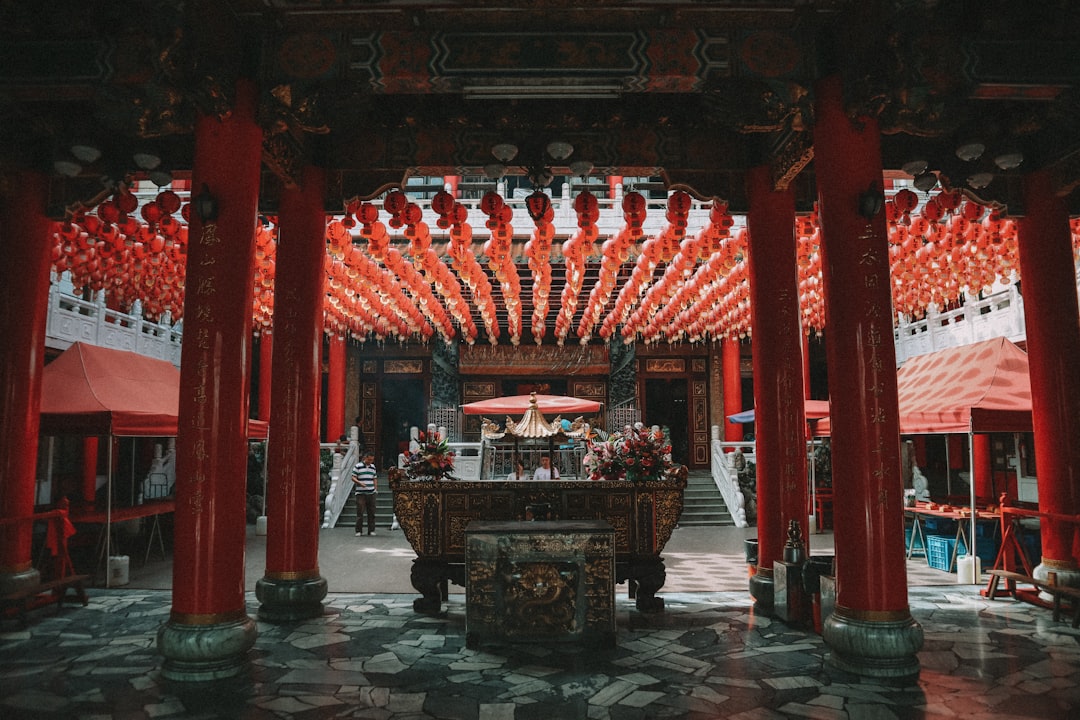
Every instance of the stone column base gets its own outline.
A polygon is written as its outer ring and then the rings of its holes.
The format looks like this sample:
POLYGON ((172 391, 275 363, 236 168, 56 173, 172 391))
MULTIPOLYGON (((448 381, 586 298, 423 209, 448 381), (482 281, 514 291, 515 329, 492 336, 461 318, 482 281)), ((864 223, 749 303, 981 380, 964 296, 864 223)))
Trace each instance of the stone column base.
MULTIPOLYGON (((1043 557, 1038 565, 1032 571, 1033 578, 1042 582, 1049 582, 1051 572, 1055 575, 1054 584, 1075 588, 1080 588, 1080 571, 1075 562, 1054 560, 1043 557)), ((1039 598, 1048 602, 1053 602, 1053 596, 1045 592, 1039 592, 1039 598)))
POLYGON ((323 611, 322 599, 327 595, 328 582, 320 576, 297 579, 284 579, 265 576, 256 583, 256 596, 261 604, 258 610, 258 619, 270 622, 287 622, 322 616, 323 611))
POLYGON ((773 572, 771 568, 767 569, 759 566, 756 573, 749 580, 749 591, 754 600, 754 609, 771 616, 774 608, 774 583, 773 572))
POLYGON ((923 644, 923 630, 907 611, 891 613, 871 613, 884 617, 859 619, 850 615, 858 611, 838 607, 823 623, 823 637, 831 650, 828 660, 835 667, 860 676, 884 679, 909 679, 919 676, 920 667, 917 655, 923 644))
POLYGON ((40 572, 31 566, 24 570, 0 573, 0 595, 6 595, 18 592, 36 586, 40 583, 40 572))
POLYGON ((185 624, 171 620, 159 629, 157 635, 158 651, 166 658, 161 671, 165 679, 189 682, 202 682, 234 677, 247 667, 247 653, 254 644, 257 636, 256 622, 242 612, 241 617, 229 622, 199 625, 185 624))

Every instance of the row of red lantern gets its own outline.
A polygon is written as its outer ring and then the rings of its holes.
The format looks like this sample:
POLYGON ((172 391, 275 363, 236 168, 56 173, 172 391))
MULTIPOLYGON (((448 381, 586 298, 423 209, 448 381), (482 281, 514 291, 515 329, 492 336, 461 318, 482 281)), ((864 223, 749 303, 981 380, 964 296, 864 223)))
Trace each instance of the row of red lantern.
MULTIPOLYGON (((471 293, 481 317, 490 343, 496 344, 500 333, 495 304, 492 295, 492 287, 486 274, 472 250, 472 227, 465 221, 452 225, 450 232, 450 242, 447 249, 453 268, 471 293)), ((476 337, 467 337, 468 342, 474 342, 476 337)))
POLYGON ((255 238, 255 257, 253 299, 253 328, 256 335, 272 330, 276 269, 277 225, 259 223, 256 227, 255 238))
MULTIPOLYGON (((620 267, 629 259, 631 247, 641 238, 642 224, 646 218, 647 204, 643 196, 636 192, 630 192, 625 195, 622 202, 622 208, 625 225, 616 235, 603 243, 600 274, 597 284, 590 293, 589 300, 578 328, 578 335, 584 342, 598 322, 613 293, 620 267)), ((650 250, 656 246, 655 239, 646 239, 643 244, 643 254, 646 258, 639 257, 628 284, 634 284, 632 291, 623 286, 616 300, 616 306, 619 310, 620 322, 623 314, 620 302, 625 306, 637 299, 636 291, 650 278, 656 262, 649 265, 649 261, 655 259, 655 254, 650 250)))
POLYGON ((646 337, 653 336, 660 326, 667 323, 660 309, 674 315, 680 306, 670 302, 697 265, 700 257, 708 257, 719 249, 722 238, 733 223, 727 213, 726 205, 716 203, 710 212, 710 223, 692 239, 684 240, 686 221, 685 211, 679 212, 676 208, 689 208, 689 196, 684 193, 674 193, 669 200, 668 222, 658 238, 659 242, 660 261, 668 263, 664 273, 647 291, 636 309, 630 316, 627 322, 635 332, 640 332, 646 337))
POLYGON ((548 314, 550 289, 552 280, 551 265, 552 242, 555 232, 554 227, 546 217, 550 212, 550 202, 547 203, 547 213, 542 213, 540 218, 536 220, 536 227, 530 240, 525 243, 524 251, 533 280, 533 289, 532 296, 534 309, 531 320, 531 331, 536 344, 541 344, 546 334, 546 318, 548 314))
POLYGON ((512 210, 496 192, 488 191, 481 199, 481 209, 489 217, 485 224, 491 232, 491 238, 483 245, 483 253, 488 259, 488 267, 499 284, 507 314, 507 328, 511 343, 515 345, 520 344, 522 328, 522 308, 520 298, 520 280, 511 247, 513 238, 512 210))
MULTIPOLYGON (((458 280, 431 247, 432 242, 428 225, 417 218, 422 216, 422 212, 418 213, 411 211, 407 208, 404 213, 410 222, 404 234, 410 239, 409 251, 414 260, 414 264, 421 268, 424 282, 434 289, 444 300, 446 306, 469 342, 473 342, 479 333, 472 319, 470 306, 464 297, 458 280)), ((421 209, 413 204, 417 211, 421 209)))
MULTIPOLYGON (((124 187, 92 211, 81 211, 57 226, 51 256, 54 269, 59 273, 69 271, 76 291, 88 288, 96 292, 107 290, 107 302, 116 309, 127 312, 138 302, 145 317, 157 321, 167 314, 175 321, 183 315, 183 287, 186 268, 187 226, 170 215, 181 208, 180 198, 170 191, 165 191, 144 206, 154 208, 153 212, 143 212, 146 222, 139 221, 133 214, 138 208, 138 199, 124 187)), ((188 206, 183 206, 185 218, 188 206)))
POLYGON ((598 232, 591 208, 595 200, 594 196, 592 201, 583 201, 578 212, 578 231, 562 245, 565 283, 560 298, 560 308, 555 321, 554 334, 559 345, 563 345, 572 327, 573 318, 576 313, 580 293, 584 283, 586 259, 598 236, 598 232))
MULTIPOLYGON (((360 326, 373 329, 380 340, 391 334, 404 338, 416 335, 426 338, 432 335, 434 330, 418 306, 406 296, 396 276, 385 270, 353 244, 347 228, 341 222, 331 222, 327 232, 332 254, 328 259, 328 299, 330 304, 342 309, 346 317, 360 326)), ((353 333, 362 338, 364 333, 353 333)), ((372 232, 377 232, 373 225, 372 232)))
POLYGON ((657 342, 662 336, 672 341, 686 337, 696 342, 706 335, 723 336, 728 330, 728 324, 737 329, 733 336, 743 335, 742 323, 748 319, 741 316, 743 297, 748 297, 746 284, 739 279, 745 277, 745 261, 747 235, 745 230, 732 237, 725 223, 712 232, 722 231, 720 246, 696 271, 661 312, 659 317, 648 324, 643 333, 646 343, 657 342))

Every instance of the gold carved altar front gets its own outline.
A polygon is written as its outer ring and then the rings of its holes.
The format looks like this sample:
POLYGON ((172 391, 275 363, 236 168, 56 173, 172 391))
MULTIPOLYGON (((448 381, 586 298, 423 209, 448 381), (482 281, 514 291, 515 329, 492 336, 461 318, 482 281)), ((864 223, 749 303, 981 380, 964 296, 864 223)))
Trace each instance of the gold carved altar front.
POLYGON ((395 513, 403 531, 417 555, 412 571, 412 585, 424 596, 413 602, 417 612, 439 613, 448 580, 465 587, 466 531, 472 521, 513 521, 542 516, 558 521, 605 520, 613 528, 617 583, 627 582, 639 610, 652 613, 663 609, 663 599, 654 596, 667 578, 661 554, 681 516, 687 469, 681 468, 662 479, 654 482, 606 481, 483 481, 409 480, 402 472, 391 471, 389 485, 394 494, 395 513))

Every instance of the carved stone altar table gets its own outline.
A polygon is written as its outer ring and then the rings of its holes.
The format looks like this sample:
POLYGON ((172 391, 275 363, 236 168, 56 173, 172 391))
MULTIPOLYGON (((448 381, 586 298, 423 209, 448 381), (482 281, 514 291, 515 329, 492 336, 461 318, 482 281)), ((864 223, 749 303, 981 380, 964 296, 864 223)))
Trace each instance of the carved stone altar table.
POLYGON ((487 641, 506 642, 535 641, 579 641, 589 645, 612 646, 615 642, 614 590, 615 579, 614 529, 606 521, 474 522, 466 530, 466 645, 472 649, 487 641))

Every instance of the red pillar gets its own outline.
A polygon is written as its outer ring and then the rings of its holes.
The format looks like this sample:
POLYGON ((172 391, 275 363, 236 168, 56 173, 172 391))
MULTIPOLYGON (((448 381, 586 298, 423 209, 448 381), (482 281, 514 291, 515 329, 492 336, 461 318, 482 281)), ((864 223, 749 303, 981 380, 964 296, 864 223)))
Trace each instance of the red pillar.
POLYGON ((724 416, 723 423, 724 431, 723 435, 725 440, 731 442, 742 442, 744 432, 743 425, 729 422, 727 416, 742 412, 742 393, 740 359, 740 341, 735 338, 725 337, 721 344, 722 351, 723 407, 724 416))
MULTIPOLYGON (((1080 354, 1080 330, 1076 284, 1066 204, 1059 198, 1048 171, 1039 171, 1026 176, 1024 186, 1025 217, 1019 222, 1018 243, 1028 347, 1035 451, 1040 510, 1050 513, 1080 514, 1080 420, 1080 368, 1075 360, 1080 354)), ((1057 572, 1060 583, 1080 586, 1076 557, 1080 544, 1077 539, 1078 527, 1073 524, 1042 522, 1042 561, 1035 571, 1035 576, 1045 578, 1048 571, 1057 572)))
POLYGON ((615 199, 618 191, 618 186, 622 185, 623 181, 623 176, 616 176, 612 175, 607 178, 609 189, 609 198, 615 199))
POLYGON ((972 452, 974 463, 972 470, 972 475, 977 498, 981 499, 987 504, 997 505, 999 492, 995 492, 993 485, 993 477, 990 436, 986 434, 974 434, 972 438, 972 452))
POLYGON ((269 421, 271 416, 272 378, 273 365, 272 361, 273 347, 273 334, 265 329, 260 335, 259 346, 260 360, 259 364, 258 413, 258 420, 269 421))
POLYGON ((341 436, 346 434, 344 405, 345 401, 346 357, 346 342, 344 338, 335 334, 331 334, 328 339, 329 348, 328 357, 328 376, 326 404, 327 419, 326 442, 336 442, 341 436))
POLYGON ((95 436, 83 438, 83 473, 82 498, 85 503, 93 504, 95 500, 97 487, 96 483, 98 463, 99 438, 95 436))
POLYGON ((267 527, 266 572, 256 586, 260 619, 282 621, 320 616, 328 582, 320 576, 318 564, 319 502, 320 455, 319 433, 326 221, 324 211, 325 172, 310 166, 304 169, 301 188, 283 191, 280 209, 280 237, 275 292, 280 301, 275 307, 275 349, 271 423, 267 454, 267 527))
MULTIPOLYGON (((34 512, 41 393, 49 283, 51 223, 46 214, 47 179, 38 172, 15 172, 0 177, 0 251, 4 255, 0 267, 0 442, 0 519, 26 517, 34 512)), ((28 523, 0 526, 0 595, 38 582, 39 576, 32 566, 32 526, 28 523)))
POLYGON ((226 118, 199 116, 196 122, 192 189, 196 196, 205 188, 218 200, 218 218, 203 221, 192 211, 184 314, 185 332, 182 352, 177 460, 173 602, 169 622, 158 632, 159 649, 165 657, 163 672, 168 679, 198 681, 231 676, 242 670, 256 635, 255 623, 247 616, 244 589, 247 451, 255 230, 260 171, 262 132, 255 119, 257 99, 253 82, 239 81, 232 113, 226 118))
POLYGON ((917 652, 922 644, 922 631, 910 614, 907 595, 895 350, 893 338, 887 229, 884 211, 867 209, 864 194, 881 197, 883 181, 878 123, 873 117, 851 122, 844 111, 840 78, 832 75, 816 85, 815 163, 822 231, 823 280, 828 321, 827 356, 830 383, 836 567, 836 608, 824 625, 824 639, 832 647, 831 663, 851 672, 874 677, 908 677, 919 674, 917 652))
POLYGON ((755 429, 757 468, 758 571, 750 580, 751 591, 760 607, 772 607, 774 562, 782 560, 790 521, 796 522, 805 543, 808 515, 802 363, 802 336, 799 315, 793 192, 774 190, 768 165, 750 169, 748 179, 749 275, 752 313, 755 429))

